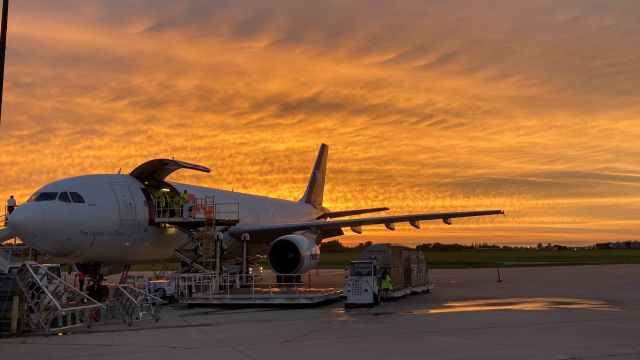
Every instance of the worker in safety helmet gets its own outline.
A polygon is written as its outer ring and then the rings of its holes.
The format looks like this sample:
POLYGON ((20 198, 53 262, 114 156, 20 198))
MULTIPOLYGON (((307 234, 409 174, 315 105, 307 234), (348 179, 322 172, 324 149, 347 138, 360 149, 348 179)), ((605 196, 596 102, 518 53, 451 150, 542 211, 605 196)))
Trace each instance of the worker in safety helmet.
POLYGON ((391 278, 387 270, 384 270, 381 278, 381 282, 380 286, 381 290, 381 299, 386 302, 390 301, 390 295, 392 288, 391 278))
POLYGON ((167 205, 167 199, 163 192, 158 192, 156 195, 155 200, 157 211, 158 217, 166 217, 167 205))

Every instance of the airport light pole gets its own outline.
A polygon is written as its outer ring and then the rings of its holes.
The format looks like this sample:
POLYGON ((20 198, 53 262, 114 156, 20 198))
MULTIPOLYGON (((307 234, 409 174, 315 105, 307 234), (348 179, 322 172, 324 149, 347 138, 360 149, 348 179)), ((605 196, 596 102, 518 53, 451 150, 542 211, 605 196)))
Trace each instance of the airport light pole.
POLYGON ((2 15, 2 22, 0 32, 0 125, 1 123, 2 110, 3 96, 4 78, 5 58, 7 38, 7 28, 8 12, 9 0, 3 0, 2 15))

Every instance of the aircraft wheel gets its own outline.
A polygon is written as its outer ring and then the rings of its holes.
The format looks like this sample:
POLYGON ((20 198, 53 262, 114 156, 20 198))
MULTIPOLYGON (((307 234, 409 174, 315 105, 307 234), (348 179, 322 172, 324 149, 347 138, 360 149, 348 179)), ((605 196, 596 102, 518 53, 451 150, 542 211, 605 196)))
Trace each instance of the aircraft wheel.
POLYGON ((101 310, 100 308, 96 308, 92 313, 91 315, 92 317, 91 321, 100 321, 101 317, 101 310))

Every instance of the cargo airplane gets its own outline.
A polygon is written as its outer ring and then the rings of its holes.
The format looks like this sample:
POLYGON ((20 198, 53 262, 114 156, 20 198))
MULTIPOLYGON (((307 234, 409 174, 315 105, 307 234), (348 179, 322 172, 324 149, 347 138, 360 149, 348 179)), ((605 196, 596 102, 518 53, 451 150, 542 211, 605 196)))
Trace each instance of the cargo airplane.
POLYGON ((139 166, 129 174, 101 174, 72 177, 50 183, 35 192, 28 201, 15 209, 8 219, 7 228, 0 230, 0 239, 16 235, 26 244, 50 256, 67 260, 81 269, 86 268, 98 269, 102 274, 119 272, 125 265, 137 263, 160 263, 177 261, 175 249, 189 240, 189 232, 184 228, 188 223, 170 225, 165 219, 160 219, 152 195, 164 191, 176 197, 185 190, 196 198, 214 197, 216 203, 238 203, 238 224, 218 229, 223 235, 224 260, 235 259, 242 255, 242 241, 248 239, 248 256, 266 255, 271 268, 278 274, 302 274, 317 266, 320 254, 319 245, 323 239, 343 235, 343 229, 349 228, 360 234, 362 226, 382 224, 392 231, 395 223, 407 223, 416 228, 420 228, 420 221, 439 220, 451 225, 451 219, 456 218, 503 214, 503 210, 494 210, 413 214, 343 219, 349 216, 388 210, 384 208, 349 210, 333 212, 322 206, 328 153, 328 146, 322 143, 305 192, 299 201, 291 201, 166 181, 169 175, 180 169, 210 172, 206 167, 177 160, 159 159, 149 161, 139 166))

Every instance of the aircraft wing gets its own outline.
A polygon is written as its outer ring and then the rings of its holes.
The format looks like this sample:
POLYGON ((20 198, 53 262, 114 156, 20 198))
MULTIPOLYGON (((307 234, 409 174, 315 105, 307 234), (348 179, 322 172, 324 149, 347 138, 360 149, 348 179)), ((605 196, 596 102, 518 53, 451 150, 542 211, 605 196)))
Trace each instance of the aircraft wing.
POLYGON ((504 210, 485 210, 480 211, 437 213, 415 214, 388 216, 365 218, 324 221, 321 220, 297 223, 279 224, 238 225, 229 230, 229 235, 239 238, 245 233, 249 234, 252 241, 270 241, 278 237, 300 231, 309 231, 318 233, 324 238, 342 235, 343 233, 342 228, 351 228, 354 232, 361 233, 361 226, 383 224, 390 230, 394 230, 394 223, 408 223, 418 229, 420 226, 419 222, 425 220, 441 220, 447 224, 451 224, 451 219, 458 218, 504 214, 504 210))

